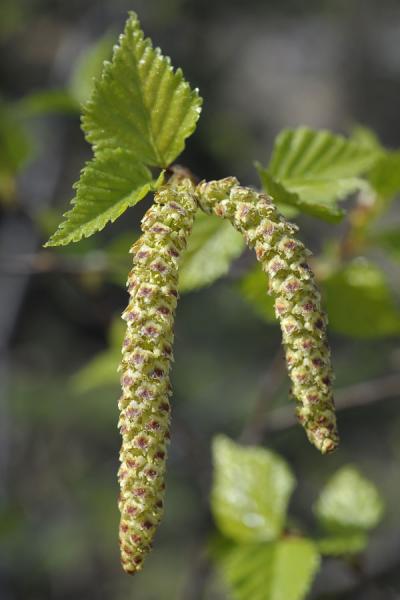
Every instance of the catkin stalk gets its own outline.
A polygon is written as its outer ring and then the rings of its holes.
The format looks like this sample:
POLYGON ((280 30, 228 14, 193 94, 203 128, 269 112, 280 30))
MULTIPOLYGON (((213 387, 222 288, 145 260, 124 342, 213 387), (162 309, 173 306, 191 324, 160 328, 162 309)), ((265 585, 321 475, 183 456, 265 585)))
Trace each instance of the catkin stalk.
POLYGON ((129 304, 123 315, 127 328, 122 350, 121 375, 122 396, 119 401, 120 416, 119 427, 122 438, 119 474, 120 491, 119 506, 121 514, 119 534, 122 566, 126 572, 132 574, 141 569, 144 558, 150 549, 155 531, 162 515, 165 482, 166 450, 169 437, 170 404, 169 399, 171 392, 169 373, 172 358, 173 324, 178 295, 178 267, 180 255, 186 245, 197 206, 193 186, 189 180, 179 181, 175 185, 169 184, 155 194, 155 201, 142 220, 143 235, 131 248, 134 265, 127 282, 130 298, 129 304))
POLYGON ((298 228, 283 218, 267 195, 239 185, 235 178, 227 178, 220 181, 204 182, 197 187, 200 206, 206 211, 228 219, 244 235, 247 245, 255 250, 257 258, 269 281, 269 294, 275 297, 275 310, 281 326, 288 370, 292 383, 292 393, 297 402, 296 413, 310 441, 323 453, 331 452, 338 446, 338 438, 332 388, 333 377, 326 331, 327 318, 321 309, 321 298, 308 262, 309 252, 296 237, 298 228))

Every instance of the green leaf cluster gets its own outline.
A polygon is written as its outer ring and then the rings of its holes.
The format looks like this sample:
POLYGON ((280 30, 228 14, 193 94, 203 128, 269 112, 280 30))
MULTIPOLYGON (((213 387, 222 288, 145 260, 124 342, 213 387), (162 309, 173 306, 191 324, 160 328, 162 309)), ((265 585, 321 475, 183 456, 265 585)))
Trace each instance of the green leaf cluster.
POLYGON ((193 133, 200 113, 201 103, 197 90, 192 90, 184 78, 181 70, 174 70, 168 57, 163 56, 158 48, 153 48, 151 41, 144 37, 136 14, 130 13, 124 32, 120 37, 119 45, 115 46, 111 63, 105 61, 101 77, 95 83, 91 97, 83 108, 82 127, 87 140, 93 147, 94 157, 85 167, 76 186, 76 195, 72 202, 73 206, 47 245, 65 245, 91 235, 119 217, 127 208, 137 203, 151 190, 157 189, 163 181, 162 174, 154 179, 151 167, 167 168, 182 151, 186 138, 193 133))
POLYGON ((324 130, 316 131, 303 126, 297 129, 288 129, 281 132, 276 139, 271 159, 267 167, 263 168, 258 162, 256 166, 263 186, 281 208, 293 207, 302 212, 333 222, 339 221, 344 215, 344 211, 338 207, 338 202, 367 184, 361 176, 371 169, 381 155, 381 150, 364 142, 346 138, 324 130))
POLYGON ((211 497, 211 506, 214 519, 221 537, 211 545, 211 553, 218 566, 223 579, 235 600, 302 600, 308 593, 320 564, 320 554, 348 555, 362 551, 367 541, 367 532, 378 524, 383 515, 383 503, 374 485, 366 479, 353 467, 344 467, 335 473, 326 485, 316 503, 315 510, 318 522, 325 536, 314 539, 289 529, 287 509, 290 498, 296 483, 294 475, 285 460, 275 453, 265 448, 241 446, 223 436, 216 436, 213 445, 214 476, 211 497))

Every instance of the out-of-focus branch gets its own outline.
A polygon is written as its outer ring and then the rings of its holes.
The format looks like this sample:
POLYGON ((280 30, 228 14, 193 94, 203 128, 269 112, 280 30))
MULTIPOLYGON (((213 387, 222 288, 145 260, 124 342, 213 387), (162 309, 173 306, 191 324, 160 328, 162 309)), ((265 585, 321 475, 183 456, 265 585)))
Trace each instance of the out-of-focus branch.
MULTIPOLYGON (((400 374, 393 374, 381 378, 352 385, 337 391, 335 404, 337 410, 344 410, 352 408, 365 406, 388 398, 400 395, 400 374)), ((288 405, 271 412, 263 425, 263 432, 277 431, 287 429, 295 425, 297 421, 294 414, 293 405, 288 405)))
POLYGON ((115 265, 111 266, 108 261, 106 254, 102 252, 93 252, 82 258, 62 256, 58 256, 49 252, 38 252, 30 254, 15 254, 10 256, 0 255, 0 273, 12 276, 28 275, 59 272, 59 273, 82 274, 96 272, 107 272, 115 269, 115 265))

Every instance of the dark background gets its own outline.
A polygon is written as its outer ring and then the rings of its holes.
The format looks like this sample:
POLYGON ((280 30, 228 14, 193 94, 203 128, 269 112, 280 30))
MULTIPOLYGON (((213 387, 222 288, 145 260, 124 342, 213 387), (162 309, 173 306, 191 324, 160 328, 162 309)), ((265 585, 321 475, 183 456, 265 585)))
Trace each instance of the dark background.
MULTIPOLYGON (((287 380, 271 366, 280 345, 278 328, 263 323, 245 303, 228 277, 208 289, 182 297, 177 317, 172 432, 165 517, 143 573, 133 579, 121 574, 118 556, 117 472, 119 441, 117 427, 118 381, 99 387, 79 385, 76 374, 92 357, 108 348, 109 330, 128 299, 105 247, 124 234, 135 236, 148 199, 88 243, 80 243, 69 251, 43 251, 40 246, 65 209, 84 161, 90 156, 75 113, 30 118, 26 123, 31 140, 31 157, 19 175, 14 204, 1 206, 0 241, 0 395, 0 600, 89 599, 103 600, 220 599, 226 598, 217 579, 198 563, 209 523, 210 439, 219 431, 238 438, 261 396, 266 400, 267 412, 287 401, 287 380)), ((347 133, 358 122, 373 128, 388 147, 400 147, 400 5, 398 0, 325 1, 143 0, 87 1, 2 0, 0 8, 0 82, 3 100, 14 103, 34 91, 66 87, 77 60, 106 31, 121 32, 128 9, 139 13, 144 29, 201 92, 205 100, 199 127, 180 160, 201 177, 212 178, 236 174, 245 184, 258 184, 253 160, 267 161, 276 134, 282 127, 304 125, 347 133)), ((374 534, 366 558, 362 578, 336 560, 326 561, 314 587, 312 598, 400 599, 400 416, 395 389, 383 389, 372 404, 340 412, 341 450, 324 459, 307 443, 302 430, 279 426, 263 435, 263 443, 286 456, 300 482, 289 510, 312 529, 312 504, 324 481, 338 466, 352 462, 377 484, 387 504, 385 521, 374 534)), ((400 365, 399 339, 360 340, 332 334, 334 363, 340 388, 396 373, 400 365)), ((302 235, 316 252, 324 240, 339 235, 340 229, 303 217, 302 235)), ((399 269, 392 271, 392 289, 399 294, 399 269)))

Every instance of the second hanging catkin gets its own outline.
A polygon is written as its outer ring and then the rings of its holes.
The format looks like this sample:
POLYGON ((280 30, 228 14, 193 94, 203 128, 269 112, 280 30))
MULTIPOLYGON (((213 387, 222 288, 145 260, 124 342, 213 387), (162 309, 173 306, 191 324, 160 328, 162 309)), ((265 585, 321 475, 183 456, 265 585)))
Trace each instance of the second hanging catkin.
POLYGON ((310 441, 323 453, 331 452, 337 447, 338 439, 332 389, 333 376, 326 333, 326 317, 321 308, 321 298, 312 273, 307 261, 309 253, 296 237, 297 226, 287 222, 279 213, 269 197, 252 189, 240 186, 236 178, 227 178, 219 181, 203 182, 197 188, 200 206, 207 212, 212 212, 231 221, 235 228, 242 232, 249 247, 254 248, 257 258, 268 278, 270 294, 275 297, 275 311, 281 325, 287 365, 292 382, 292 393, 297 402, 297 417, 304 427, 310 441))

